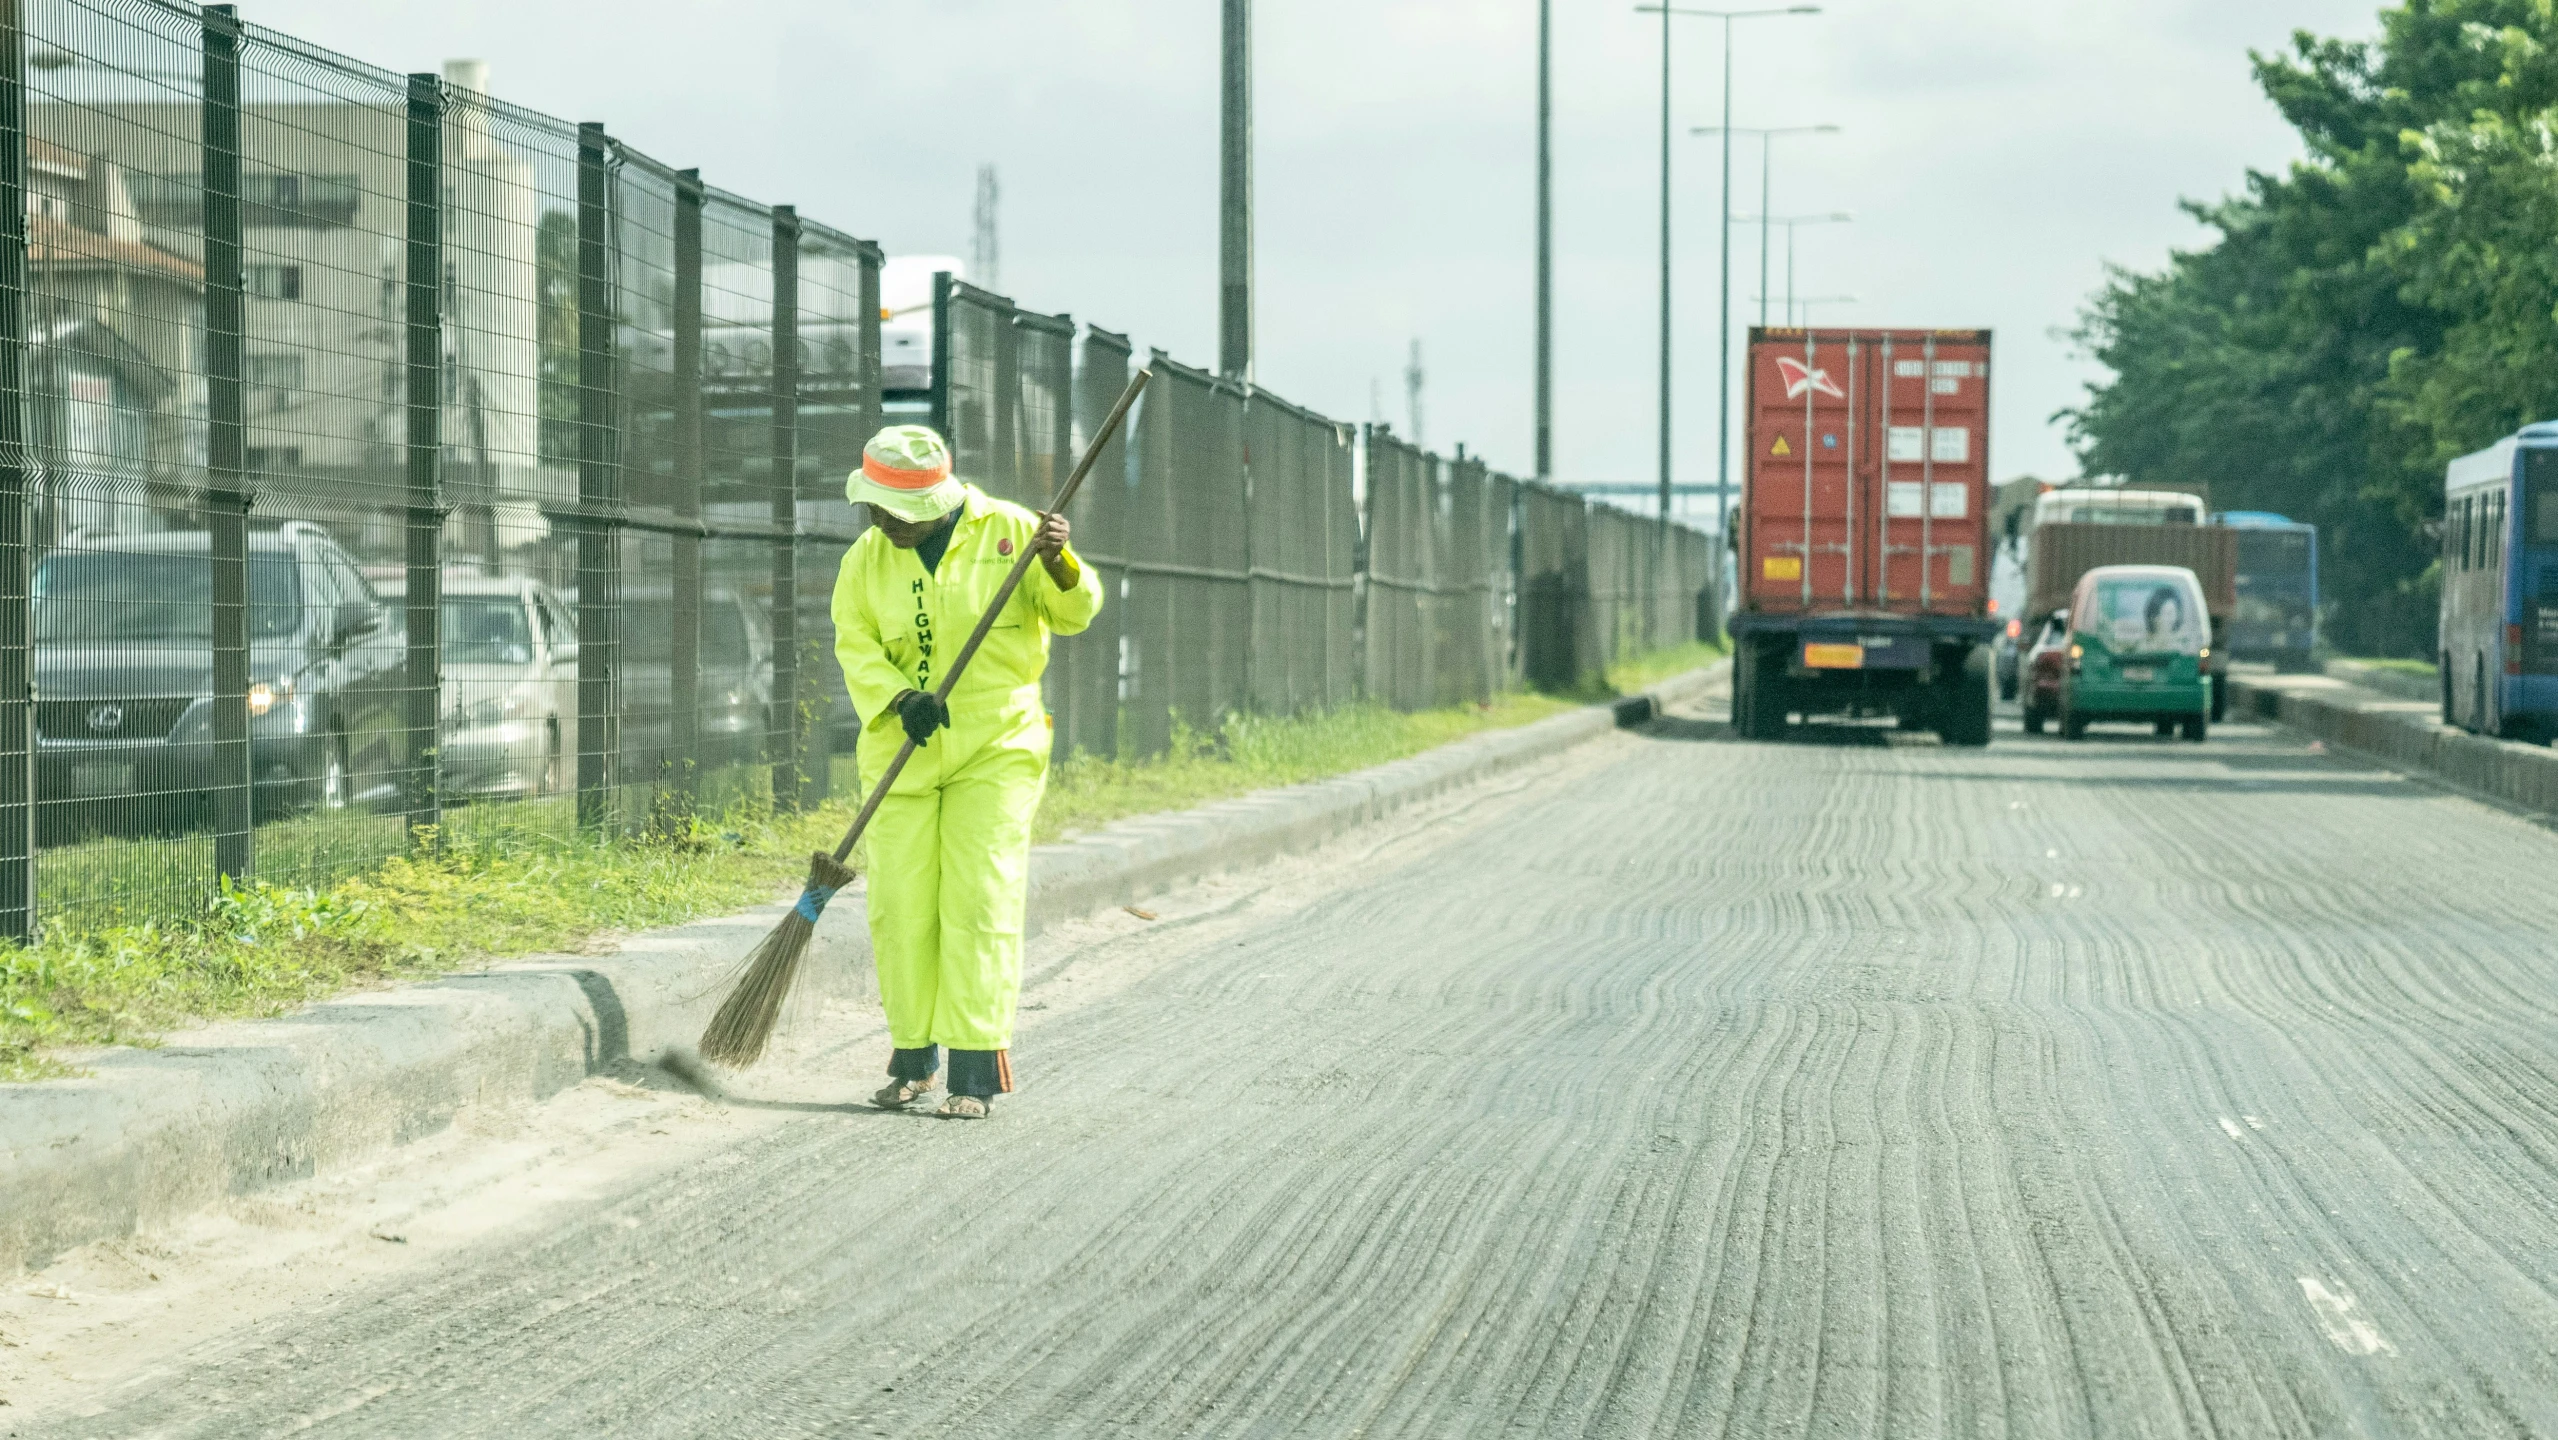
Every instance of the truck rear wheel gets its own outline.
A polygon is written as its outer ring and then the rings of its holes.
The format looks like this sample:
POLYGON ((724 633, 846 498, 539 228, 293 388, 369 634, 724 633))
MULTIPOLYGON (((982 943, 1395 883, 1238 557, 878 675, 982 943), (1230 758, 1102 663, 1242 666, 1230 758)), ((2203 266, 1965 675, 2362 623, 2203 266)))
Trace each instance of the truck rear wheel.
POLYGON ((1747 654, 1751 664, 1745 695, 1736 702, 1736 724, 1744 738, 1766 740, 1782 738, 1786 727, 1788 693, 1777 652, 1772 649, 1754 646, 1747 654))
POLYGON ((1944 744, 1969 747, 1988 746, 1992 736, 1991 662, 1987 647, 1973 646, 1964 656, 1945 695, 1935 701, 1937 733, 1944 744))
POLYGON ((1755 738, 1751 724, 1750 699, 1757 666, 1757 647, 1743 638, 1736 643, 1731 671, 1731 686, 1729 706, 1729 723, 1736 737, 1746 739, 1755 738))

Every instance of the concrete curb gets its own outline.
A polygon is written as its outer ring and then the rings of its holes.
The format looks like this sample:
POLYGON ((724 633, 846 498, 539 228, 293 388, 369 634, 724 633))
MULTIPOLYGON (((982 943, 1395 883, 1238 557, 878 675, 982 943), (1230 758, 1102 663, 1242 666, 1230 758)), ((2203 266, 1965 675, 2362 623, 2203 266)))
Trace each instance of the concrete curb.
POLYGON ((2438 708, 2440 700, 2439 681, 2431 677, 2351 660, 2329 660, 2322 670, 2330 678, 2393 698, 2421 702, 2438 708))
POLYGON ((2558 814, 2558 750, 2480 736, 2439 724, 2437 702, 2379 694, 2321 676, 2233 676, 2233 709, 2238 713, 2276 721, 2396 768, 2421 772, 2460 788, 2537 815, 2558 814))
MULTIPOLYGON (((633 937, 602 957, 547 957, 317 1004, 275 1021, 221 1023, 173 1037, 159 1050, 111 1049, 87 1060, 90 1076, 0 1088, 0 1274, 19 1274, 79 1245, 113 1239, 205 1209, 221 1199, 346 1166, 443 1129, 467 1106, 537 1101, 621 1061, 683 1064, 732 972, 786 908, 782 904, 633 937)), ((1307 849, 1413 803, 1555 754, 1705 691, 1726 667, 1721 661, 1637 696, 1462 741, 1372 770, 1160 816, 1139 817, 1033 852, 1028 924, 1038 929, 1188 882, 1307 849)), ((859 893, 838 898, 812 945, 808 983, 820 996, 856 989, 870 955, 859 893)))

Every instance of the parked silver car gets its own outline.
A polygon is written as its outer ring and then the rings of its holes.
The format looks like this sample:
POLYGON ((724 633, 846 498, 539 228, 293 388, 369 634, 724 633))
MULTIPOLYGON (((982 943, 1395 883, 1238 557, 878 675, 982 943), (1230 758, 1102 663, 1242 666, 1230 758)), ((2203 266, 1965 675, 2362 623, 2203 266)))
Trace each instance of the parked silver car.
POLYGON ((448 575, 442 581, 440 648, 442 675, 439 789, 448 796, 532 796, 559 792, 573 787, 576 750, 578 641, 567 606, 544 583, 523 577, 448 575))

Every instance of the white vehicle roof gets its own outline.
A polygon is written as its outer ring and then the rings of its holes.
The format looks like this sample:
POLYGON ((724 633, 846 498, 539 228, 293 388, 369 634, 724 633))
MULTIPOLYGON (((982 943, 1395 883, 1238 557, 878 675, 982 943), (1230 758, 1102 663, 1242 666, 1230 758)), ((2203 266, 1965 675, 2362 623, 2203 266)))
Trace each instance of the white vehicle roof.
POLYGON ((2474 488, 2494 488, 2503 486, 2511 477, 2517 440, 2509 437, 2485 448, 2450 461, 2446 473, 2446 493, 2451 494, 2474 488))
POLYGON ((2091 512, 2103 514, 2103 523, 2166 523, 2167 511, 2189 509, 2192 523, 2202 523, 2207 511, 2201 496, 2187 492, 2089 487, 2073 487, 2050 491, 2036 498, 2034 524, 2080 522, 2091 512))
POLYGON ((885 257, 880 280, 881 307, 892 316, 921 307, 928 323, 935 272, 947 271, 957 278, 966 279, 966 264, 956 256, 923 254, 885 257))
MULTIPOLYGON (((441 577, 439 591, 442 596, 518 595, 534 589, 544 588, 541 582, 530 577, 517 575, 493 575, 470 573, 449 573, 441 577)), ((387 598, 399 598, 405 594, 405 576, 393 576, 373 579, 377 592, 387 598)))

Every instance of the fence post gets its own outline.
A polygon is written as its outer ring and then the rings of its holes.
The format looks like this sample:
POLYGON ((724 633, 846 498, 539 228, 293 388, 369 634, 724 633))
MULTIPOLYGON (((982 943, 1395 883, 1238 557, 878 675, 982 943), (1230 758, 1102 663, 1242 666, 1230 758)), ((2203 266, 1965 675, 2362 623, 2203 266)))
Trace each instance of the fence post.
POLYGON ((771 649, 773 672, 768 732, 772 737, 772 800, 777 811, 795 812, 807 805, 812 763, 805 744, 807 699, 800 694, 797 471, 797 396, 799 387, 797 266, 800 230, 794 207, 772 207, 771 514, 776 536, 771 555, 771 649))
POLYGON ((406 633, 407 821, 412 833, 440 822, 437 776, 440 743, 440 551, 443 514, 439 470, 441 443, 442 148, 443 94, 440 78, 431 72, 410 75, 407 109, 406 311, 406 633))
POLYGON ((700 651, 702 588, 703 395, 702 390, 702 232, 704 193, 698 169, 685 169, 675 175, 673 226, 673 465, 671 505, 677 525, 671 537, 670 612, 670 754, 662 761, 660 821, 689 818, 700 780, 700 651))
POLYGON ((35 930, 35 857, 34 796, 29 467, 24 426, 24 338, 28 319, 24 182, 24 49, 19 0, 0 0, 0 938, 28 941, 35 930))
POLYGON ((214 762, 211 786, 217 876, 243 882, 253 873, 253 814, 247 700, 249 681, 246 515, 254 499, 247 484, 243 391, 243 294, 239 135, 239 23, 232 5, 209 5, 202 10, 201 187, 204 271, 208 452, 207 520, 211 570, 211 638, 214 762))
POLYGON ((579 353, 578 570, 577 622, 579 637, 577 818, 582 829, 601 829, 610 819, 611 762, 617 749, 612 701, 618 647, 619 495, 615 482, 613 328, 609 270, 609 141, 600 123, 580 125, 578 160, 578 331, 579 353))
POLYGON ((936 271, 933 278, 932 300, 933 332, 930 361, 929 424, 955 452, 957 444, 951 434, 951 360, 953 349, 951 325, 953 275, 946 271, 936 271))

